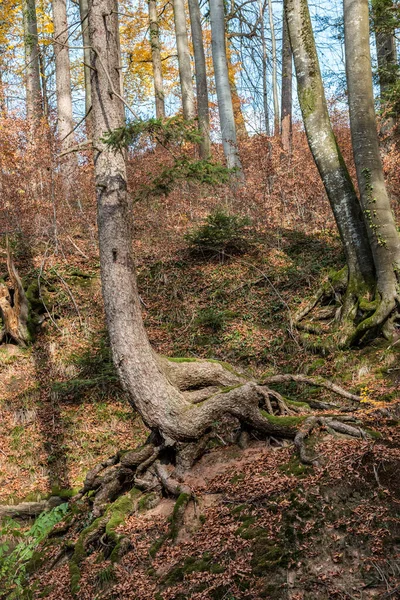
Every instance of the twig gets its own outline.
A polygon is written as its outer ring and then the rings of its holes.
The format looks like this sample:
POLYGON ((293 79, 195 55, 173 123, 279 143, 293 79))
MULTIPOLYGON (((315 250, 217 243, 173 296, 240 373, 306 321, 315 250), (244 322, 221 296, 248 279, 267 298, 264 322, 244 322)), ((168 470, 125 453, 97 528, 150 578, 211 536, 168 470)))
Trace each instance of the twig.
POLYGON ((64 151, 57 155, 57 158, 60 158, 69 154, 72 153, 78 152, 83 148, 88 145, 92 144, 94 142, 91 140, 87 140, 83 142, 82 142, 75 146, 65 151, 64 151))
POLYGON ((74 247, 85 259, 89 260, 89 258, 74 242, 70 236, 67 236, 67 238, 74 247))

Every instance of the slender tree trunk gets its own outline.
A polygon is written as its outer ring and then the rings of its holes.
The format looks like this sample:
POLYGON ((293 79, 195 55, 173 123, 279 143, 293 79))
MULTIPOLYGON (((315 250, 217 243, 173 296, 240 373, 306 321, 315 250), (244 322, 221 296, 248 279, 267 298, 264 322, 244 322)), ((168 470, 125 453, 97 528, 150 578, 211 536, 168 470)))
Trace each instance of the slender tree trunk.
POLYGON ((287 23, 285 15, 283 12, 282 49, 282 71, 281 94, 281 127, 282 145, 284 150, 289 153, 291 149, 292 137, 292 54, 287 23))
POLYGON ((194 51, 197 100, 197 107, 199 123, 199 127, 203 137, 202 143, 200 145, 200 157, 205 158, 210 157, 210 135, 209 108, 208 91, 206 65, 201 22, 201 14, 198 0, 188 0, 189 7, 193 47, 194 51))
POLYGON ((366 328, 375 325, 379 326, 390 316, 399 300, 398 291, 398 274, 400 270, 400 246, 398 234, 385 184, 379 148, 375 116, 369 37, 369 15, 368 0, 344 0, 345 47, 347 80, 349 99, 350 122, 353 150, 362 205, 369 241, 375 264, 377 279, 377 293, 375 299, 378 303, 377 309, 370 318, 369 323, 361 323, 356 333, 359 338, 366 328))
POLYGON ((56 95, 57 103, 58 133, 60 140, 61 151, 67 151, 73 144, 73 135, 71 134, 73 127, 72 100, 71 87, 70 62, 68 44, 69 31, 68 27, 66 5, 66 0, 53 0, 54 45, 54 49, 56 70, 56 95))
POLYGON ((91 99, 91 84, 90 61, 90 47, 88 21, 88 0, 79 0, 79 5, 81 24, 83 47, 84 78, 85 90, 85 113, 86 117, 85 121, 86 125, 86 132, 88 139, 91 135, 91 108, 92 104, 91 99))
POLYGON ((47 119, 49 115, 49 108, 48 91, 47 78, 45 70, 45 63, 43 53, 40 49, 39 52, 39 62, 40 74, 41 86, 43 101, 43 114, 47 119))
POLYGON ((32 121, 40 118, 43 114, 41 89, 40 84, 39 54, 36 9, 35 0, 23 0, 24 41, 25 55, 26 81, 26 102, 27 118, 32 121))
POLYGON ((184 0, 173 0, 175 28, 178 59, 180 80, 182 97, 183 114, 185 119, 195 119, 195 106, 190 57, 186 24, 186 17, 184 0))
POLYGON ((236 130, 227 62, 225 28, 224 7, 223 0, 213 0, 210 3, 210 17, 212 40, 212 52, 220 121, 222 141, 228 168, 236 168, 241 175, 242 169, 238 152, 236 130))
POLYGON ((267 66, 267 48, 265 32, 265 5, 262 0, 259 0, 258 3, 259 7, 260 27, 260 34, 262 50, 262 72, 263 94, 263 105, 264 115, 265 131, 268 137, 270 134, 269 114, 268 99, 268 89, 267 66))
POLYGON ((156 0, 148 0, 149 12, 149 21, 150 25, 149 29, 152 60, 154 84, 154 89, 156 113, 156 117, 159 119, 165 118, 165 106, 161 57, 158 19, 157 8, 157 4, 156 0))
POLYGON ((344 246, 349 273, 349 280, 354 288, 358 288, 364 280, 370 281, 374 275, 374 270, 361 208, 348 172, 337 144, 329 118, 307 2, 303 0, 285 0, 285 11, 296 72, 299 100, 309 145, 326 190, 344 246))
POLYGON ((235 69, 232 60, 232 50, 229 38, 226 37, 226 53, 228 68, 229 82, 231 93, 237 137, 239 139, 246 139, 248 135, 243 114, 241 100, 238 91, 235 76, 235 69))
POLYGON ((272 87, 273 93, 274 115, 274 135, 278 135, 280 130, 279 104, 278 95, 277 61, 276 39, 275 32, 273 17, 272 1, 268 0, 268 9, 270 30, 272 45, 272 87))
POLYGON ((393 0, 373 0, 372 5, 377 56, 381 106, 383 114, 382 134, 392 129, 396 121, 395 116, 390 109, 390 93, 393 89, 399 74, 397 58, 396 40, 394 35, 393 12, 394 7, 393 0))

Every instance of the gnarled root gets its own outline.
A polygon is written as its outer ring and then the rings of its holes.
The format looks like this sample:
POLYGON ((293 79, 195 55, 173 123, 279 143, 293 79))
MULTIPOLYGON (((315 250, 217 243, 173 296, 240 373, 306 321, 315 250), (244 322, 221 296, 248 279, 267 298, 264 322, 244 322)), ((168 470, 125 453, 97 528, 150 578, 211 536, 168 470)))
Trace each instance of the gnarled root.
POLYGON ((337 273, 330 275, 327 280, 305 307, 298 310, 293 319, 295 326, 304 333, 304 343, 324 353, 338 347, 343 348, 364 344, 381 335, 385 338, 391 340, 395 332, 396 322, 399 318, 399 299, 396 292, 381 294, 371 285, 366 283, 360 275, 349 274, 346 267, 337 273), (324 343, 313 339, 313 335, 320 335, 325 333, 329 335, 324 343))

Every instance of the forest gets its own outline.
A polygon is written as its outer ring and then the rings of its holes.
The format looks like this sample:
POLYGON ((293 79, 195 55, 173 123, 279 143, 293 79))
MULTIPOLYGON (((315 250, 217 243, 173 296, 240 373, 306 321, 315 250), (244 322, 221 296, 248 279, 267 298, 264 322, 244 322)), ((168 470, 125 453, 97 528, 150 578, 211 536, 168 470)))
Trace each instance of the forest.
POLYGON ((9 600, 393 600, 400 597, 400 79, 398 47, 400 5, 396 0, 163 0, 1 0, 0 19, 0 599, 9 600))

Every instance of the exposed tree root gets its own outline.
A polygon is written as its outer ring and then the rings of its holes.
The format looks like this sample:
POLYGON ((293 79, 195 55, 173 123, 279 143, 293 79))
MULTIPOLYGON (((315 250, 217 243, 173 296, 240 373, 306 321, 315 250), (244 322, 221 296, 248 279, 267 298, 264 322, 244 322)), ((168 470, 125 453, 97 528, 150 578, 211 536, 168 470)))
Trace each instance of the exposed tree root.
POLYGON ((293 319, 294 326, 308 336, 304 338, 305 344, 325 353, 336 347, 344 348, 364 344, 377 337, 381 336, 391 341, 396 333, 396 325, 399 319, 399 307, 400 301, 396 291, 392 294, 386 293, 384 297, 375 289, 355 277, 349 279, 347 267, 336 273, 332 273, 317 292, 305 306, 298 310, 293 319), (322 334, 327 334, 326 340, 322 342, 318 339, 313 339, 313 335, 320 338, 322 334))
POLYGON ((0 322, 0 344, 4 341, 11 341, 22 346, 26 346, 30 338, 28 327, 29 304, 20 278, 13 261, 8 240, 7 241, 6 250, 7 262, 7 266, 9 277, 9 285, 2 283, 0 285, 0 317, 2 324, 0 322))

